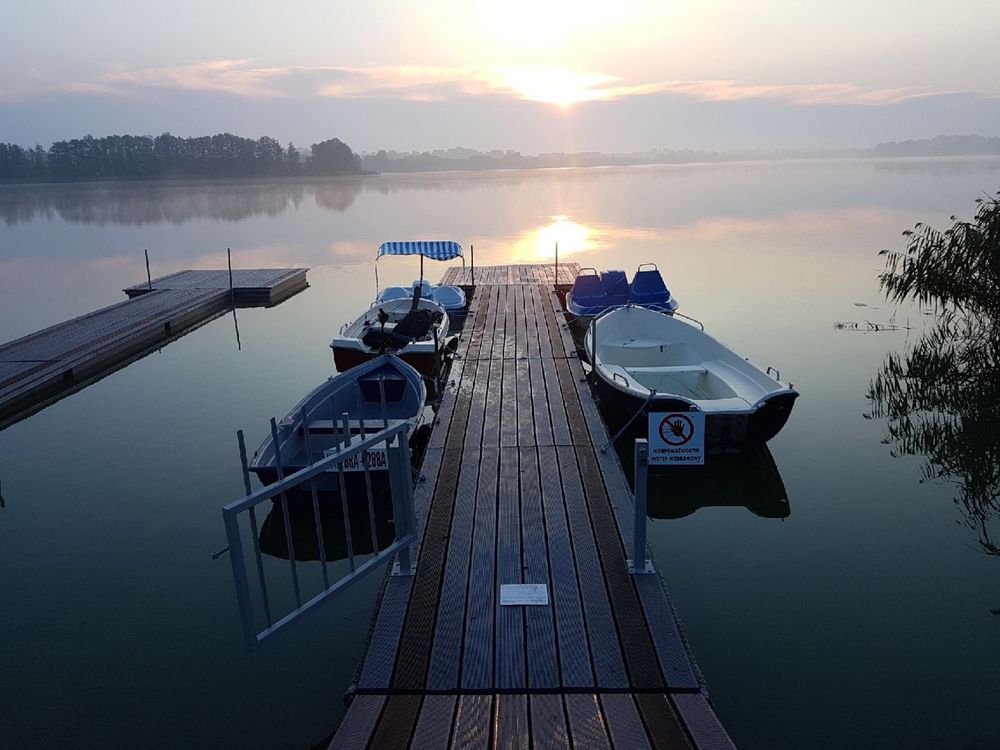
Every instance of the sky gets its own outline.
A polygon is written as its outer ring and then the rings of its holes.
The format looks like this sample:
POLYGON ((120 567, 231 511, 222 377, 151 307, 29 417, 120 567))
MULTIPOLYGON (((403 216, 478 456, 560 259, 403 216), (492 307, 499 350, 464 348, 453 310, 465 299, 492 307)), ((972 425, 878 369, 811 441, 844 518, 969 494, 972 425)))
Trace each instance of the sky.
POLYGON ((1000 2, 996 0, 852 0, 660 1, 523 0, 489 3, 467 0, 288 2, 166 0, 152 5, 122 0, 5 0, 7 22, 0 48, 0 141, 47 145, 58 139, 116 133, 197 135, 227 131, 250 137, 267 135, 302 145, 337 136, 359 151, 423 150, 461 146, 485 150, 630 152, 654 148, 741 149, 866 147, 879 142, 958 134, 1000 135, 1000 2))

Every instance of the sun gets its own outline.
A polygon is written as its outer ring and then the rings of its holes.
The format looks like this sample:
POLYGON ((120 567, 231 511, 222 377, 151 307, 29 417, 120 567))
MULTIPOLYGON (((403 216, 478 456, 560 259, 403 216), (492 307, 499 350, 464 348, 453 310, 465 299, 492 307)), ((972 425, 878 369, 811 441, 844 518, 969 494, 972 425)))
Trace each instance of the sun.
POLYGON ((498 67, 495 72, 497 77, 496 86, 510 90, 526 99, 551 104, 565 110, 578 103, 604 99, 614 95, 615 91, 613 86, 620 80, 614 76, 538 66, 498 67))

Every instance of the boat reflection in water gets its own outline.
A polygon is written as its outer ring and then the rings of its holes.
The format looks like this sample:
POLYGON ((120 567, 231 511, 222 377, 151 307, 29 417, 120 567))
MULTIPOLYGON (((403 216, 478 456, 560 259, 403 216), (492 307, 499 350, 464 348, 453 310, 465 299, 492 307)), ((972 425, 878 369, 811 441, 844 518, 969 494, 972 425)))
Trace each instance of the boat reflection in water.
MULTIPOLYGON (((286 493, 292 542, 297 562, 320 561, 320 556, 311 493, 302 489, 286 493)), ((337 493, 320 491, 318 495, 319 514, 326 557, 329 562, 348 558, 348 554, 341 502, 337 493)), ((289 555, 282 509, 279 501, 274 503, 260 527, 259 538, 261 551, 268 556, 287 560, 289 555)), ((350 497, 348 508, 353 555, 365 555, 373 553, 373 536, 367 503, 362 498, 350 497)), ((373 493, 374 535, 378 550, 390 545, 394 538, 394 529, 391 497, 388 492, 373 493)))
MULTIPOLYGON (((766 445, 759 445, 741 454, 720 456, 709 456, 704 466, 651 467, 647 479, 647 512, 650 518, 665 519, 676 519, 691 515, 701 508, 712 507, 742 507, 762 518, 783 519, 791 515, 787 493, 774 458, 766 445)), ((630 448, 624 447, 625 440, 621 440, 623 447, 619 449, 619 457, 630 485, 634 486, 634 459, 630 448)))
POLYGON ((690 515, 704 507, 743 507, 761 518, 784 519, 790 515, 790 507, 784 485, 773 457, 766 445, 761 445, 743 454, 709 459, 705 466, 659 467, 650 471, 647 482, 647 512, 651 518, 674 519, 690 515))

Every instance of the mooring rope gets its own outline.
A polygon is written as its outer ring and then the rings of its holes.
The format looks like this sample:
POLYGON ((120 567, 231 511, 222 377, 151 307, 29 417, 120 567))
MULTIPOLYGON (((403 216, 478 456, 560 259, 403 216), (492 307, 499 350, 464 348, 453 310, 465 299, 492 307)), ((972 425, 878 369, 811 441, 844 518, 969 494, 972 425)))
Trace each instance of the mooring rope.
POLYGON ((646 410, 647 406, 656 394, 656 390, 650 390, 649 395, 636 412, 614 436, 610 438, 608 442, 599 450, 604 454, 626 431, 637 417, 646 410))

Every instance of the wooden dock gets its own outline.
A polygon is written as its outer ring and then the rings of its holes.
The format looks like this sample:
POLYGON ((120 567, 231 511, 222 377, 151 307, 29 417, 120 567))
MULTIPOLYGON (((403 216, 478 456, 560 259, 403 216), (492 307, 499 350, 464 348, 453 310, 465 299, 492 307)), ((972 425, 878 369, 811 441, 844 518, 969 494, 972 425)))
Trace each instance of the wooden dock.
POLYGON ((556 265, 552 264, 524 264, 497 266, 474 267, 470 266, 449 268, 445 273, 440 283, 452 285, 515 285, 526 284, 552 286, 571 286, 579 272, 580 268, 576 262, 556 265))
MULTIPOLYGON (((415 490, 420 543, 414 576, 390 576, 382 594, 350 707, 330 748, 730 748, 734 746, 711 707, 659 574, 630 575, 625 551, 632 537, 633 501, 614 451, 599 451, 608 439, 553 291, 553 267, 502 266, 476 269, 476 292, 422 469, 426 478, 415 490), (546 583, 549 606, 499 606, 501 584, 546 583)), ((559 282, 576 275, 574 263, 559 267, 559 282)), ((444 276, 445 283, 460 280, 453 269, 444 276)))
POLYGON ((235 306, 274 305, 307 287, 306 269, 234 270, 231 290, 228 271, 182 271, 124 290, 130 299, 33 333, 0 346, 0 428, 28 415, 42 406, 77 390, 112 370, 140 357, 235 306))

